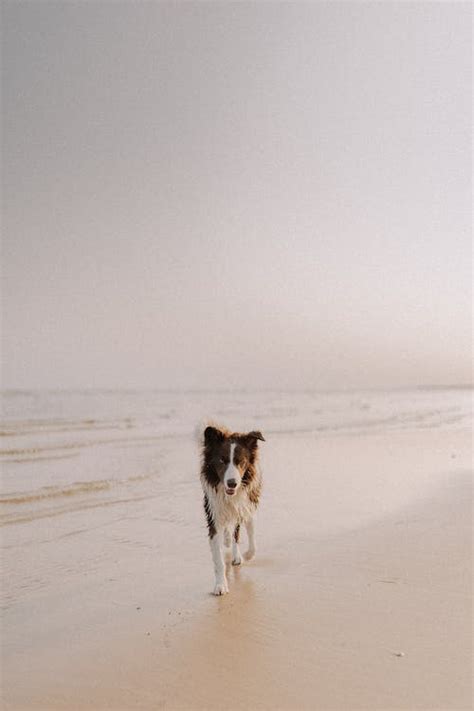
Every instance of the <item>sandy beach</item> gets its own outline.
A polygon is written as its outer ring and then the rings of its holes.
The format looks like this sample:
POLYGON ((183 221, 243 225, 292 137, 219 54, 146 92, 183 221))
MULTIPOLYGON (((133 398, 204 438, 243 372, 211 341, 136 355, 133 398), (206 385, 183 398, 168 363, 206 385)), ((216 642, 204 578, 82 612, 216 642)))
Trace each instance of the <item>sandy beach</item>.
POLYGON ((268 395, 211 396, 171 396, 157 408, 144 401, 121 402, 107 409, 103 396, 59 408, 57 402, 8 403, 3 431, 2 558, 3 567, 2 688, 4 709, 286 709, 471 709, 472 439, 469 391, 340 395, 268 395), (203 410, 236 428, 258 424, 267 439, 260 449, 265 488, 258 520, 258 558, 241 568, 229 568, 230 595, 217 599, 211 595, 213 576, 202 510, 197 455, 191 424, 203 410))
POLYGON ((2 88, 0 463, 0 711, 473 711, 473 515, 472 3, 443 0, 4 0, 1 10, 2 88), (220 547, 222 528, 253 509, 258 498, 255 558, 248 562, 246 528, 240 526, 243 566, 227 552, 226 589, 220 547), (220 438, 208 431, 204 488, 221 478, 224 491, 207 490, 207 523, 200 475, 203 433, 210 424, 245 436, 220 438), (264 481, 252 467, 256 441, 264 481))

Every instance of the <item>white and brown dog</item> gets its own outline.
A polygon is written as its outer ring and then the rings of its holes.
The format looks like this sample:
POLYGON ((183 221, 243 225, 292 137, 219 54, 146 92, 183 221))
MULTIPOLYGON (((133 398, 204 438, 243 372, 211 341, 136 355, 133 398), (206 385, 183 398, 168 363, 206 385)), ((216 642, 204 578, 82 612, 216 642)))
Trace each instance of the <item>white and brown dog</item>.
POLYGON ((201 480, 204 496, 204 506, 216 579, 214 590, 214 595, 222 595, 228 592, 224 559, 224 545, 229 546, 232 539, 232 564, 237 566, 243 563, 239 548, 240 525, 245 523, 248 539, 248 549, 243 558, 250 561, 256 554, 255 535, 253 518, 258 506, 262 483, 261 474, 257 466, 258 440, 264 441, 262 434, 256 430, 246 434, 234 433, 219 427, 209 426, 205 428, 202 455, 201 480))

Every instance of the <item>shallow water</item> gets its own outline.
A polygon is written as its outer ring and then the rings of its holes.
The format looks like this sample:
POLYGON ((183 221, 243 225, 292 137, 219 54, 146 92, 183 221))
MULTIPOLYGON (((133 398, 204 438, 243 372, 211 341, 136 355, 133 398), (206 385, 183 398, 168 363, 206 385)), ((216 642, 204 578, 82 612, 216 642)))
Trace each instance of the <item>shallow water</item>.
MULTIPOLYGON (((29 595, 50 589, 75 576, 93 575, 105 562, 142 551, 155 557, 163 556, 170 538, 184 547, 203 522, 200 505, 199 460, 195 436, 196 424, 209 418, 237 430, 261 429, 268 442, 262 447, 263 465, 267 459, 270 471, 281 470, 281 457, 303 455, 296 442, 301 437, 323 442, 328 437, 402 431, 464 429, 471 423, 471 391, 456 389, 380 392, 321 393, 269 392, 76 392, 4 392, 1 434, 2 486, 0 500, 2 561, 8 572, 2 589, 3 603, 7 608, 29 595)), ((336 497, 339 519, 356 524, 355 508, 349 495, 343 502, 345 466, 343 461, 339 473, 335 470, 325 485, 324 498, 336 497)), ((288 514, 272 487, 269 475, 265 495, 273 516, 278 515, 282 522, 288 514)), ((308 476, 306 496, 320 497, 317 481, 306 471, 300 475, 308 476)), ((321 527, 331 527, 335 517, 316 507, 321 527)), ((285 504, 297 512, 302 491, 285 504)), ((383 511, 383 504, 373 502, 365 508, 383 511)), ((291 525, 295 536, 299 529, 297 516, 291 525)), ((306 525, 303 510, 300 516, 302 531, 306 525)))
POLYGON ((0 453, 2 464, 1 523, 8 524, 61 513, 65 514, 89 505, 109 504, 159 493, 170 479, 176 484, 173 462, 176 449, 194 440, 197 423, 209 418, 235 429, 261 429, 267 438, 289 433, 322 436, 326 434, 425 428, 451 428, 469 425, 472 417, 472 391, 465 389, 437 389, 439 390, 332 392, 174 392, 152 391, 9 391, 2 394, 3 422, 1 428, 0 453))
POLYGON ((470 484, 472 475, 471 390, 328 393, 139 393, 107 392, 5 393, 2 433, 1 555, 2 659, 7 701, 14 708, 221 708, 221 699, 232 689, 234 708, 349 708, 356 697, 360 708, 432 708, 434 698, 446 708, 459 708, 468 691, 466 612, 470 598, 470 484), (208 417, 237 430, 261 428, 267 440, 259 446, 265 485, 257 519, 257 558, 242 569, 228 565, 230 595, 220 600, 211 595, 213 576, 202 506, 196 424, 208 417), (392 650, 405 650, 404 667, 399 664, 392 650), (220 685, 215 685, 214 669, 220 668, 220 685))

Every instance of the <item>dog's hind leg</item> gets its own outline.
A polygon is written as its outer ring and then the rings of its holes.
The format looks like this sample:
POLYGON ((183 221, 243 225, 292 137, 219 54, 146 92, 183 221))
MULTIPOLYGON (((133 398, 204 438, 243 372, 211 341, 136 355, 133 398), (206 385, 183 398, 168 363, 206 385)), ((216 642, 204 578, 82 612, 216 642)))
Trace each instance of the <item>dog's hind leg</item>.
POLYGON ((210 539, 210 544, 214 566, 215 576, 215 580, 214 595, 222 595, 228 592, 228 587, 225 572, 225 568, 223 552, 223 531, 217 531, 210 539))
POLYGON ((242 561, 241 557, 238 542, 239 544, 240 528, 240 524, 236 524, 234 531, 233 539, 232 544, 232 565, 236 566, 241 565, 242 561))
POLYGON ((246 528, 248 539, 248 550, 244 554, 244 559, 248 561, 252 560, 255 556, 256 551, 255 538, 255 527, 253 517, 246 522, 246 528))
POLYGON ((224 544, 227 548, 231 546, 231 536, 230 532, 228 528, 225 528, 224 531, 224 544))

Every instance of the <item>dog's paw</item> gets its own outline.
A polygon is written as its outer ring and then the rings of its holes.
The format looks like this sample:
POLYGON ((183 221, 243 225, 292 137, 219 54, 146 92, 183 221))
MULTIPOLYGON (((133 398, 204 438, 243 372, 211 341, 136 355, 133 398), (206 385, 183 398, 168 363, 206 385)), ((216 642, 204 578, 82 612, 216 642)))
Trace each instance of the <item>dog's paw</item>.
POLYGON ((252 549, 250 549, 244 553, 243 556, 246 561, 250 561, 254 559, 256 551, 252 549))
POLYGON ((242 563, 242 559, 240 555, 236 556, 232 559, 232 565, 235 566, 240 566, 242 563))
POLYGON ((229 592, 228 588, 227 583, 223 582, 225 583, 216 583, 213 593, 216 596, 220 596, 225 594, 229 592))

